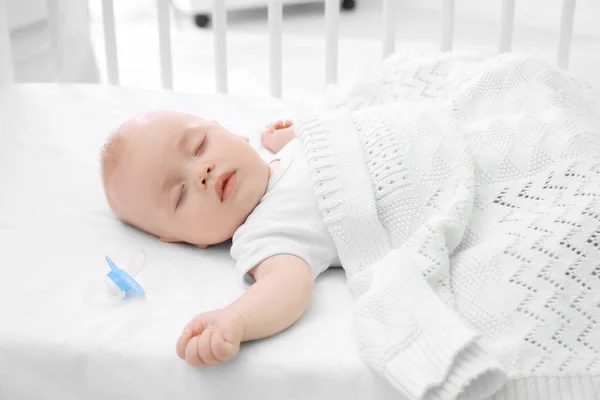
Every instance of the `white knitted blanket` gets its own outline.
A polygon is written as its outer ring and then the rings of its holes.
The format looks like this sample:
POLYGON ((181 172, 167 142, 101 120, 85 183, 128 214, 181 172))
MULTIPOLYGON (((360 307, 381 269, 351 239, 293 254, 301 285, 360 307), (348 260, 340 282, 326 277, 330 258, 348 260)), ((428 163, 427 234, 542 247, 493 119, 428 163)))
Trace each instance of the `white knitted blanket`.
POLYGON ((431 58, 394 56, 343 92, 325 110, 300 120, 297 132, 305 149, 323 217, 335 242, 348 279, 349 288, 355 295, 356 332, 363 359, 409 399, 578 399, 600 399, 600 116, 591 90, 556 68, 522 55, 510 54, 484 59, 448 53, 431 58))

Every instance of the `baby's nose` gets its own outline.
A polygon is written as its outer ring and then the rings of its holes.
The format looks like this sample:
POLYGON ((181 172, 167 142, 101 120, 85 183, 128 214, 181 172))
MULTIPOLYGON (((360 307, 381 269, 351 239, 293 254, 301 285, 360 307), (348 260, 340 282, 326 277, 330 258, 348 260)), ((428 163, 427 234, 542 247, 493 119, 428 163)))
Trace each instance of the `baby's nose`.
POLYGON ((214 171, 214 166, 209 164, 205 164, 200 166, 200 170, 197 174, 197 182, 198 186, 202 189, 206 189, 207 186, 211 176, 213 169, 214 171))

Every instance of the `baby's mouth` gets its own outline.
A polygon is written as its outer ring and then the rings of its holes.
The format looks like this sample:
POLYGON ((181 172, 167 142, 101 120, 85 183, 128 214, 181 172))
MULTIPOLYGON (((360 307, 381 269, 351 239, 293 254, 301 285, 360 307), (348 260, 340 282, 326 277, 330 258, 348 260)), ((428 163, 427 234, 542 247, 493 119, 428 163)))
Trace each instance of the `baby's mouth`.
POLYGON ((222 202, 226 200, 231 194, 235 188, 237 180, 237 175, 235 171, 231 171, 233 172, 228 172, 221 175, 219 177, 216 184, 216 190, 217 194, 222 202))

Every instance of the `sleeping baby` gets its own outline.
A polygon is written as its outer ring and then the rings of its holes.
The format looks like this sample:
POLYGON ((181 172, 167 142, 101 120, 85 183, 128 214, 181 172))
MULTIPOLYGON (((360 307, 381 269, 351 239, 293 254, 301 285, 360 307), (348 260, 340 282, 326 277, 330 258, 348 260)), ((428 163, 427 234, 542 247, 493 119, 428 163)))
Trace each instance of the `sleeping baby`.
POLYGON ((333 263, 339 263, 334 245, 320 217, 303 153, 298 143, 287 143, 294 140, 292 121, 279 121, 267 127, 261 136, 264 147, 278 154, 277 159, 267 164, 245 138, 233 134, 216 122, 174 111, 153 111, 138 115, 121 125, 105 145, 102 157, 103 181, 108 204, 120 219, 167 242, 185 242, 203 248, 232 239, 231 253, 242 279, 252 285, 246 293, 228 307, 197 316, 185 327, 177 345, 177 354, 194 366, 213 365, 236 357, 241 342, 268 337, 285 329, 298 320, 308 306, 313 288, 313 278, 333 263))
POLYGON ((247 142, 213 121, 174 111, 148 111, 122 124, 104 147, 102 162, 105 193, 110 207, 120 219, 167 242, 185 242, 203 248, 232 239, 231 251, 241 281, 248 286, 244 294, 224 308, 198 315, 184 328, 176 344, 177 355, 193 366, 211 366, 235 358, 243 342, 272 336, 298 321, 309 305, 315 278, 329 266, 342 266, 354 298, 355 336, 361 359, 408 399, 484 399, 496 393, 501 398, 594 398, 600 374, 600 326, 598 253, 600 216, 600 113, 591 91, 563 71, 525 55, 505 54, 485 59, 450 53, 428 57, 392 57, 360 81, 329 99, 328 105, 318 112, 291 121, 279 121, 267 127, 261 136, 263 146, 275 153, 275 160, 267 164, 247 142))

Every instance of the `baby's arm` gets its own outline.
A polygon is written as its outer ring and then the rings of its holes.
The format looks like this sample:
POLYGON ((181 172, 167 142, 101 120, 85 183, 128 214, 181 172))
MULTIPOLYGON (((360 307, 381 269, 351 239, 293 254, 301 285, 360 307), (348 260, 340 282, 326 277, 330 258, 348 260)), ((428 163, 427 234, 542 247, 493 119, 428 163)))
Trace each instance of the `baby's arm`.
POLYGON ((300 258, 289 255, 277 255, 266 260, 249 272, 255 277, 256 283, 244 294, 229 306, 238 311, 244 320, 244 330, 243 341, 255 340, 271 336, 286 329, 299 319, 308 307, 313 292, 314 282, 309 265, 300 258))
POLYGON ((299 319, 308 307, 313 290, 314 283, 310 267, 302 259, 289 255, 279 255, 267 259, 250 271, 256 281, 244 294, 225 308, 199 315, 186 326, 177 344, 177 354, 193 366, 214 365, 233 358, 237 355, 241 342, 269 337, 286 329, 299 319))
POLYGON ((292 121, 288 120, 280 120, 267 126, 261 135, 261 142, 262 146, 274 153, 278 153, 286 144, 296 137, 292 121))

